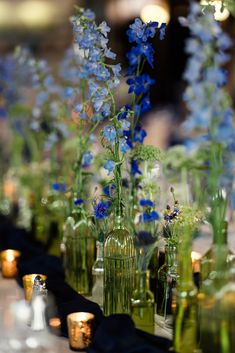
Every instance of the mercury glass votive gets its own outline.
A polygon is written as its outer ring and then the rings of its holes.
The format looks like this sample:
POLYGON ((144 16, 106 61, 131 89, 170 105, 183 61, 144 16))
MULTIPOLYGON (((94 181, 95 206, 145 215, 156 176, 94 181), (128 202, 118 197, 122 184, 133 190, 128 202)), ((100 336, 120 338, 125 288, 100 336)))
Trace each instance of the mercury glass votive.
POLYGON ((76 312, 68 315, 67 318, 69 341, 70 348, 73 350, 78 351, 82 350, 86 348, 90 345, 92 338, 93 329, 94 321, 94 316, 92 313, 82 312, 76 312))
POLYGON ((16 277, 18 273, 18 269, 17 266, 18 260, 21 254, 21 252, 17 250, 9 249, 8 249, 1 252, 1 260, 2 276, 6 278, 12 278, 16 277))
POLYGON ((42 281, 46 281, 46 275, 40 274, 26 274, 28 275, 24 275, 22 279, 23 281, 23 285, 25 297, 26 300, 30 302, 32 299, 33 288, 34 282, 36 276, 42 276, 40 277, 44 280, 42 281))

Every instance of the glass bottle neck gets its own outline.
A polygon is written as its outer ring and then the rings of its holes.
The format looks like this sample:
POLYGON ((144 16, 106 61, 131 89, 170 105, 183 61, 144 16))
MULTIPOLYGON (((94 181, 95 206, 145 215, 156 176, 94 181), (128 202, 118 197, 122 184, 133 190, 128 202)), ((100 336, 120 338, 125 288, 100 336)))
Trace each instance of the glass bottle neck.
POLYGON ((98 241, 96 243, 96 252, 97 250, 96 256, 96 260, 103 260, 103 243, 98 241))
POLYGON ((213 227, 213 244, 223 245, 227 245, 228 226, 228 222, 227 221, 223 221, 221 226, 217 226, 219 225, 213 227))
POLYGON ((144 291, 149 289, 149 271, 136 271, 136 288, 140 291, 144 291))
POLYGON ((114 229, 124 229, 124 219, 122 213, 121 211, 121 213, 117 212, 115 215, 114 224, 114 229))
POLYGON ((191 251, 191 247, 190 249, 185 250, 180 253, 179 262, 179 279, 180 287, 189 287, 193 285, 193 280, 192 275, 193 277, 192 268, 191 251))
POLYGON ((170 267, 175 266, 177 263, 177 248, 174 246, 166 246, 165 250, 166 262, 167 266, 170 267))

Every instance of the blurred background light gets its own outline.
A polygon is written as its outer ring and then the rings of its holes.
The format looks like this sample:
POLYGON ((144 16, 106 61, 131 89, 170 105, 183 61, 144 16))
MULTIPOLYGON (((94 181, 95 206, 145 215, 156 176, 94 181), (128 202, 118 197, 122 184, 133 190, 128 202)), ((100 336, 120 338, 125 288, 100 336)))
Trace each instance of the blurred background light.
POLYGON ((11 19, 13 15, 12 12, 12 7, 10 3, 6 1, 0 1, 0 27, 4 27, 9 26, 9 19, 11 19))
POLYGON ((169 5, 167 0, 111 0, 107 3, 106 12, 107 17, 113 22, 127 21, 135 17, 140 17, 144 22, 155 21, 161 23, 163 22, 168 23, 170 19, 170 10, 169 5))
POLYGON ((168 23, 170 19, 170 10, 168 5, 166 1, 159 1, 157 0, 153 2, 155 3, 145 5, 142 9, 140 13, 140 16, 143 21, 143 22, 147 23, 151 21, 155 21, 159 23, 168 23))
POLYGON ((5 29, 18 28, 22 30, 25 28, 38 29, 45 28, 58 23, 65 20, 68 21, 68 18, 73 8, 74 0, 23 0, 19 1, 15 0, 0 0, 0 28, 5 29))
POLYGON ((213 0, 211 1, 201 0, 201 5, 205 6, 209 4, 213 6, 214 6, 215 10, 214 17, 217 21, 224 21, 228 18, 230 14, 227 8, 224 7, 221 0, 213 0))
POLYGON ((56 9, 55 4, 56 3, 52 2, 36 0, 31 0, 29 1, 25 1, 20 3, 17 7, 17 17, 20 22, 24 25, 30 27, 42 27, 46 26, 52 22, 56 15, 56 9))

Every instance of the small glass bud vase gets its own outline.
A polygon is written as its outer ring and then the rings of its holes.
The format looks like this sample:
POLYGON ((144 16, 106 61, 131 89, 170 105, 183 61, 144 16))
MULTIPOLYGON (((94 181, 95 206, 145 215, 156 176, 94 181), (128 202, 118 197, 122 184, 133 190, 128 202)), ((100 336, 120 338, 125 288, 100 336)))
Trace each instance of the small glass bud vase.
POLYGON ((176 246, 169 246, 171 245, 165 247, 165 262, 159 269, 157 275, 157 314, 164 317, 166 320, 166 316, 171 315, 171 307, 172 291, 175 287, 177 282, 178 274, 178 269, 177 250, 176 246))
POLYGON ((149 333, 154 334, 154 297, 153 293, 149 289, 149 271, 136 271, 135 282, 135 289, 133 292, 131 299, 131 316, 135 324, 136 328, 137 328, 149 333))
POLYGON ((104 247, 104 313, 106 316, 117 313, 123 313, 130 314, 131 310, 131 297, 133 290, 136 265, 136 256, 133 238, 123 225, 123 217, 117 216, 114 223, 115 224, 113 230, 108 235, 105 242, 104 247))
POLYGON ((104 278, 104 274, 103 253, 103 243, 98 241, 96 241, 96 260, 92 268, 93 281, 92 296, 92 300, 97 303, 100 307, 103 307, 103 299, 104 283, 103 285, 104 278))

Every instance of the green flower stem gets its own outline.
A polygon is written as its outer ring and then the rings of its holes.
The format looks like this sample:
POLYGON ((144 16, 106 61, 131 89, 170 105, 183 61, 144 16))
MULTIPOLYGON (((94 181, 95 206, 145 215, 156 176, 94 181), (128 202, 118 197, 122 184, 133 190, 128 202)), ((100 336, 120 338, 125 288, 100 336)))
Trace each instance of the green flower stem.
POLYGON ((188 172, 187 168, 183 167, 181 169, 181 184, 183 188, 183 196, 185 199, 186 204, 189 203, 189 198, 188 181, 188 172))
POLYGON ((229 327, 227 322, 224 320, 221 321, 220 334, 221 349, 221 353, 231 353, 230 341, 229 332, 229 327))

